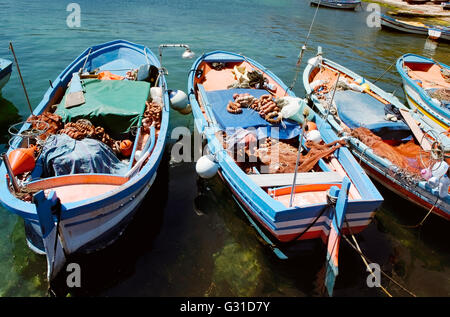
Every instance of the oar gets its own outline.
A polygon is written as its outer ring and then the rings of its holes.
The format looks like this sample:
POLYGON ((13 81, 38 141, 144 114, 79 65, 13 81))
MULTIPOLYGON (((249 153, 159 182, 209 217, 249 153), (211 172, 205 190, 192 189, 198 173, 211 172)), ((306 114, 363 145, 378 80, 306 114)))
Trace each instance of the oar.
POLYGON ((33 111, 31 105, 27 92, 23 79, 20 69, 15 52, 13 47, 12 42, 10 42, 9 47, 11 49, 16 65, 23 88, 26 98, 29 108, 31 115, 33 115, 33 111))
POLYGON ((338 198, 336 203, 335 212, 331 223, 327 246, 326 271, 325 283, 329 296, 332 296, 336 278, 338 274, 338 255, 341 235, 341 231, 346 212, 348 201, 348 192, 351 184, 349 178, 344 177, 340 191, 334 185, 330 190, 331 194, 338 192, 338 198))

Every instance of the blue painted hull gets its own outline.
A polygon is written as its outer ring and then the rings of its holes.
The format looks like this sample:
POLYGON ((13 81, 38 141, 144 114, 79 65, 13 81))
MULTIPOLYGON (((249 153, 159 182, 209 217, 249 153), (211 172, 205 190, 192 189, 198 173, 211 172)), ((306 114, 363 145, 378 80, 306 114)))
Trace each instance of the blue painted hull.
MULTIPOLYGON (((252 59, 237 54, 219 51, 202 55, 193 65, 188 81, 189 97, 195 121, 195 128, 207 138, 209 152, 221 155, 219 173, 239 204, 258 226, 258 231, 273 248, 282 249, 284 245, 291 244, 297 241, 296 237, 315 221, 314 225, 301 236, 300 240, 321 239, 325 241, 329 231, 332 214, 326 213, 319 216, 326 204, 314 204, 289 208, 280 202, 270 197, 268 193, 258 186, 240 169, 232 158, 225 153, 214 133, 220 130, 212 117, 203 113, 196 95, 196 88, 194 84, 195 74, 198 67, 206 58, 217 62, 234 60, 241 58, 270 77, 285 90, 288 89, 279 78, 252 59)), ((335 154, 347 174, 361 195, 361 199, 350 200, 347 215, 351 229, 358 232, 365 228, 372 220, 375 210, 382 202, 382 198, 373 184, 346 148, 341 148, 335 154)), ((316 123, 323 139, 327 143, 338 139, 329 125, 316 116, 316 123)), ((294 96, 289 90, 287 95, 294 96)))
MULTIPOLYGON (((60 229, 64 238, 64 249, 67 254, 78 252, 90 252, 107 246, 113 241, 112 237, 118 237, 141 203, 156 177, 157 170, 164 151, 169 120, 169 98, 167 92, 163 96, 164 104, 160 131, 150 156, 139 172, 117 188, 104 194, 79 201, 62 204, 60 229)), ((159 62, 157 58, 147 47, 122 40, 118 40, 92 47, 89 61, 86 65, 87 70, 106 67, 119 63, 135 68, 143 64, 150 64, 159 68, 159 62)), ((36 237, 41 235, 41 228, 35 205, 16 198, 12 193, 4 177, 0 181, 0 199, 3 206, 8 210, 22 217, 26 223, 30 235, 27 241, 35 251, 42 251, 42 245, 36 242, 36 237)), ((87 49, 68 66, 53 82, 53 88, 48 89, 41 102, 34 111, 35 116, 42 113, 61 88, 66 88, 73 74, 82 67, 90 49, 87 49)), ((7 171, 3 163, 0 167, 0 174, 6 175, 7 171)), ((166 84, 163 76, 160 80, 160 85, 166 84)))
MULTIPOLYGON (((434 204, 433 212, 443 218, 450 219, 450 197, 443 199, 438 199, 438 193, 436 189, 430 188, 426 181, 418 181, 406 180, 403 174, 392 171, 393 164, 389 161, 377 155, 367 146, 354 137, 350 139, 351 150, 353 154, 361 163, 368 174, 393 192, 427 210, 429 210, 434 204)), ((304 70, 303 79, 303 83, 306 91, 314 105, 315 108, 323 117, 327 115, 327 110, 316 95, 312 90, 310 84, 312 74, 315 69, 309 63, 304 70)), ((375 85, 365 79, 365 83, 369 85, 371 90, 379 96, 386 100, 399 109, 408 109, 395 97, 385 92, 375 85)), ((323 63, 333 68, 338 70, 353 79, 358 79, 362 77, 348 69, 328 59, 323 59, 323 63)), ((419 114, 412 114, 413 118, 420 123, 422 128, 426 131, 433 131, 436 127, 429 125, 427 119, 423 116, 419 114)), ((337 133, 344 133, 343 128, 333 115, 328 114, 328 122, 337 133)), ((448 146, 449 142, 447 138, 446 145, 448 146)))

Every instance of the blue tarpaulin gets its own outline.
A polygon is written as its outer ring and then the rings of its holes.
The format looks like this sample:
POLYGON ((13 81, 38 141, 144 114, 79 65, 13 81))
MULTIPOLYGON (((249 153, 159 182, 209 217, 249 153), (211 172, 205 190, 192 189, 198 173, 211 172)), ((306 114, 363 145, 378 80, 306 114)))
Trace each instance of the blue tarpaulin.
POLYGON ((340 119, 350 128, 352 129, 360 127, 364 127, 370 130, 384 139, 402 139, 409 136, 411 133, 410 128, 402 121, 396 121, 396 122, 385 119, 385 105, 371 96, 365 93, 356 92, 351 90, 347 90, 345 91, 337 91, 335 95, 334 101, 336 105, 340 119))
POLYGON ((243 108, 241 114, 233 114, 228 112, 226 108, 230 100, 233 101, 233 94, 237 93, 239 94, 248 93, 257 98, 269 93, 265 90, 261 89, 229 89, 225 90, 219 90, 206 92, 207 100, 218 123, 223 130, 235 130, 241 128, 254 128, 258 130, 258 132, 269 136, 277 137, 280 139, 288 139, 296 137, 300 134, 301 129, 298 123, 294 121, 284 119, 283 122, 285 126, 284 128, 282 124, 271 124, 259 115, 259 113, 253 109, 243 108), (279 136, 272 135, 275 130, 270 128, 278 128, 279 136))
POLYGON ((56 176, 75 174, 96 173, 107 174, 124 175, 128 169, 128 165, 120 161, 109 147, 103 143, 97 140, 88 138, 81 140, 75 140, 65 134, 51 135, 47 140, 40 155, 39 162, 42 166, 42 178, 56 176))

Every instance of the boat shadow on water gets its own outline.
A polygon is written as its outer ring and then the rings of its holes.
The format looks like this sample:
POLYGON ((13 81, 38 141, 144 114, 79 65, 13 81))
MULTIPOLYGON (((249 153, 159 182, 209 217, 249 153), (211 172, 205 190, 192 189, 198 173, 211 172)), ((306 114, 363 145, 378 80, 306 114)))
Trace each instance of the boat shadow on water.
POLYGON ((9 127, 15 123, 19 122, 21 120, 21 116, 19 114, 18 110, 13 103, 3 97, 0 92, 0 107, 1 111, 0 120, 0 152, 4 152, 7 148, 7 144, 10 137, 8 131, 9 127))
MULTIPOLYGON (((257 233, 255 229, 249 225, 249 221, 245 216, 237 203, 233 200, 231 191, 222 183, 218 176, 208 180, 198 179, 199 194, 195 200, 195 207, 197 214, 206 215, 217 214, 224 227, 223 247, 214 254, 214 267, 210 286, 204 296, 269 296, 273 297, 284 296, 292 297, 305 296, 328 296, 324 285, 326 268, 325 264, 326 250, 320 242, 304 244, 300 251, 296 249, 295 255, 285 260, 279 259, 273 252, 270 247, 257 233)), ((336 296, 342 296, 348 292, 360 291, 361 296, 379 296, 380 292, 374 289, 364 288, 367 274, 359 256, 342 241, 342 252, 340 256, 342 263, 336 285, 336 296)), ((369 226, 368 232, 376 230, 375 226, 369 226)))
POLYGON ((120 237, 104 249, 90 254, 78 254, 70 255, 64 268, 52 283, 52 295, 63 296, 70 294, 70 296, 98 296, 109 289, 114 287, 135 274, 136 264, 140 257, 152 251, 154 241, 160 232, 163 223, 164 213, 168 198, 169 170, 169 152, 165 149, 157 174, 155 181, 128 225, 120 237), (72 271, 66 267, 71 263, 75 263, 79 265, 81 273, 81 287, 68 288, 67 283, 72 271))

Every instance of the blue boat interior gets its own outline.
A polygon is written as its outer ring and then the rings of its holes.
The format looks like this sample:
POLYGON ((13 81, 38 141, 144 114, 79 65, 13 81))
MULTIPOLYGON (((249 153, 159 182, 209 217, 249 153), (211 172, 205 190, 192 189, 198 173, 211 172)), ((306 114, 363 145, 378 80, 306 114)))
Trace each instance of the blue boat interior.
POLYGON ((364 127, 368 129, 385 140, 402 140, 411 136, 411 131, 407 124, 400 120, 393 122, 395 121, 386 120, 385 105, 373 97, 368 94, 349 90, 344 91, 337 91, 334 99, 338 112, 340 118, 348 127, 352 129, 360 127, 364 127))
POLYGON ((88 120, 94 127, 96 132, 99 128, 105 132, 102 138, 90 134, 82 139, 72 139, 67 132, 49 136, 37 158, 35 167, 29 177, 32 181, 49 177, 76 174, 96 174, 125 175, 137 161, 129 159, 139 150, 143 149, 145 145, 155 144, 156 135, 149 132, 141 132, 139 128, 145 115, 147 101, 150 101, 150 88, 155 84, 158 73, 154 71, 155 66, 149 64, 150 60, 139 46, 117 41, 117 47, 113 41, 110 46, 101 47, 97 46, 77 59, 77 63, 60 75, 65 79, 60 81, 59 92, 46 104, 41 113, 50 112, 61 117, 63 126, 70 122, 74 123, 80 120, 88 120), (82 88, 83 100, 81 104, 68 108, 65 101, 72 92, 72 85, 69 79, 84 63, 87 55, 88 59, 83 76, 74 76, 74 80, 78 80, 82 88), (84 77, 88 71, 93 77, 105 70, 115 75, 124 77, 124 80, 102 80, 84 77), (128 71, 140 71, 143 64, 148 66, 145 78, 141 80, 125 78, 128 71), (131 154, 123 155, 118 144, 126 140, 131 142, 132 149, 131 154))

